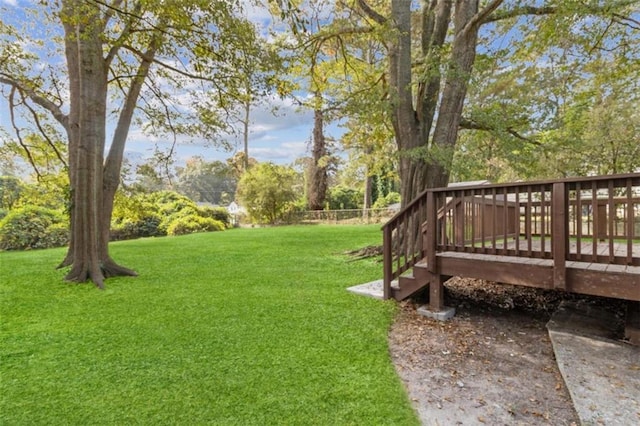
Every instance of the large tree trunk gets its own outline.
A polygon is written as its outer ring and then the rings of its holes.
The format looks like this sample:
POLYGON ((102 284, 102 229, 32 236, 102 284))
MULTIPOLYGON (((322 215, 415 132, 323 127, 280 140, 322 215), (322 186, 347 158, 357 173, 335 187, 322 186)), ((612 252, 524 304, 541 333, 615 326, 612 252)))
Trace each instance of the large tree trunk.
POLYGON ((107 85, 107 68, 103 56, 103 46, 100 37, 103 27, 99 10, 78 0, 70 0, 63 3, 62 15, 65 31, 65 47, 70 83, 70 107, 68 133, 69 143, 69 173, 71 189, 71 240, 67 256, 62 265, 72 266, 65 279, 76 282, 92 281, 102 289, 105 276, 120 274, 130 275, 134 272, 122 267, 120 271, 108 255, 108 236, 113 199, 112 194, 105 211, 103 163, 105 143, 107 85))
POLYGON ((441 187, 448 185, 451 164, 468 84, 475 58, 478 30, 483 16, 495 9, 501 2, 494 0, 480 13, 478 9, 479 0, 432 0, 424 3, 422 14, 422 56, 425 69, 422 73, 425 77, 416 81, 413 77, 411 26, 411 2, 403 0, 392 0, 392 18, 396 33, 393 41, 390 45, 389 64, 389 78, 392 91, 393 126, 400 158, 399 169, 402 202, 405 206, 426 188, 441 187), (450 22, 453 8, 454 22, 452 50, 445 67, 444 86, 441 74, 443 48, 450 22))
POLYGON ((320 108, 316 108, 314 112, 313 145, 308 184, 307 192, 308 204, 309 210, 322 210, 325 204, 327 188, 327 164, 325 164, 325 158, 327 154, 326 141, 323 128, 324 122, 324 113, 320 108))
POLYGON ((392 119, 399 156, 399 173, 401 184, 401 198, 403 206, 410 202, 424 187, 423 179, 425 166, 424 161, 417 157, 416 149, 426 144, 427 140, 421 140, 421 127, 413 105, 411 35, 411 17, 410 2, 402 0, 392 0, 392 18, 396 27, 395 42, 391 44, 389 55, 389 74, 391 85, 391 101, 393 110, 392 119))
POLYGON ((448 184, 450 173, 450 166, 452 161, 465 99, 469 82, 475 59, 479 22, 473 22, 478 13, 478 0, 457 0, 455 7, 454 28, 455 36, 453 42, 451 57, 448 67, 446 80, 439 109, 433 136, 432 145, 438 149, 439 161, 431 163, 428 171, 427 182, 427 187, 442 187, 448 184))

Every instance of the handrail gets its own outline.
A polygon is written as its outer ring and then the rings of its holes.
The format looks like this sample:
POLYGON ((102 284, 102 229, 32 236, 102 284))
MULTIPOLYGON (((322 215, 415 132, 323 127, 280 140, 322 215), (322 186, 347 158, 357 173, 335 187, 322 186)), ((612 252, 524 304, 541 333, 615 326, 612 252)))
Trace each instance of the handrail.
POLYGON ((553 260, 557 286, 562 287, 567 261, 587 262, 639 266, 640 259, 640 173, 587 177, 577 177, 554 180, 461 186, 453 188, 438 188, 425 190, 394 216, 383 226, 384 286, 385 298, 391 297, 390 283, 425 257, 435 261, 437 252, 450 251, 508 256, 529 257, 553 260), (433 241, 427 239, 425 224, 428 217, 437 218, 431 233, 433 241), (620 242, 625 248, 620 251, 620 242))

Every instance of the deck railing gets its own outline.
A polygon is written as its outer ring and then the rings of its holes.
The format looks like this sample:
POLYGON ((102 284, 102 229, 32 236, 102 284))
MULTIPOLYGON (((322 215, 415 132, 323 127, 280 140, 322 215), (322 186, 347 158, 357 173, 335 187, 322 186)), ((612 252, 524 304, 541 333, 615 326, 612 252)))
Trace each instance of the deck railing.
POLYGON ((385 297, 389 297, 391 282, 424 258, 434 265, 438 252, 458 252, 551 259, 558 274, 564 274, 567 261, 640 266, 640 172, 634 174, 577 178, 549 181, 432 189, 425 191, 383 226, 384 279, 385 297))

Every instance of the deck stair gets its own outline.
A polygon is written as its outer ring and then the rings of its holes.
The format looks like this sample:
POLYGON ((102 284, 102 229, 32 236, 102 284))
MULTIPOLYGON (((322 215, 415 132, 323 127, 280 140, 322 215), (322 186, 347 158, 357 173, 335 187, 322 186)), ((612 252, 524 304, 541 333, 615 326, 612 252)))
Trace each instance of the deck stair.
POLYGON ((392 297, 397 300, 402 300, 428 287, 429 281, 429 277, 426 260, 423 259, 415 264, 409 272, 399 277, 396 282, 396 286, 392 286, 392 297))

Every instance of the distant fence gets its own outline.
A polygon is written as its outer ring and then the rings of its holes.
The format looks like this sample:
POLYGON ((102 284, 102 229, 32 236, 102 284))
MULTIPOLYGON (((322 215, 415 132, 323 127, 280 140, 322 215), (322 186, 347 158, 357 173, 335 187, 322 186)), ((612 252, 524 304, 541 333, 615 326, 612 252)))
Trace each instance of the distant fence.
POLYGON ((333 210, 321 210, 313 211, 291 212, 283 218, 284 222, 290 224, 317 223, 338 224, 367 224, 384 223, 395 214, 397 210, 386 208, 380 209, 355 209, 333 210))

